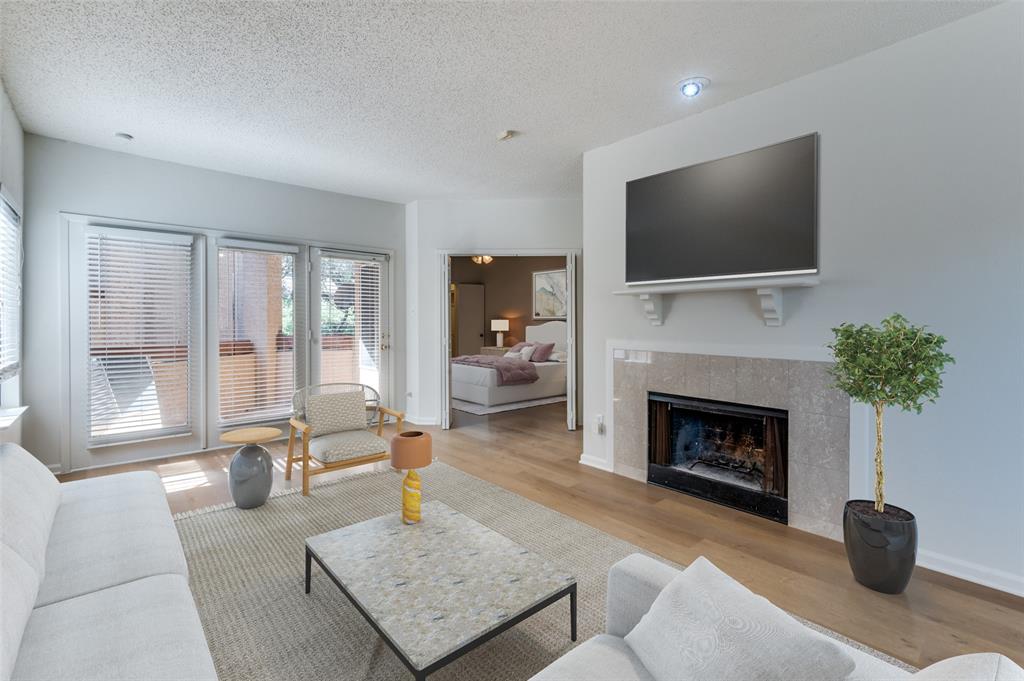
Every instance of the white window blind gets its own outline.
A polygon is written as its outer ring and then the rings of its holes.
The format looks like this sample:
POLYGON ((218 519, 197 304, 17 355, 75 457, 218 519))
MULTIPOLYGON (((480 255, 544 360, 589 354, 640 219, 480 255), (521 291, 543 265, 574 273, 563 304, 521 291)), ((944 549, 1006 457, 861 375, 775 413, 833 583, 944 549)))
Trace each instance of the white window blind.
POLYGON ((375 260, 323 253, 320 260, 320 383, 343 382, 362 383, 381 390, 381 352, 382 262, 375 260))
POLYGON ((0 198, 0 380, 7 379, 19 373, 21 360, 21 292, 22 270, 22 235, 20 217, 6 201, 0 198))
POLYGON ((218 252, 219 398, 219 422, 225 425, 285 418, 291 414, 291 400, 295 387, 295 261, 295 254, 221 247, 218 252))
POLYGON ((191 433, 192 368, 193 236, 111 228, 91 228, 86 237, 87 244, 89 380, 88 438, 90 446, 115 442, 191 433))

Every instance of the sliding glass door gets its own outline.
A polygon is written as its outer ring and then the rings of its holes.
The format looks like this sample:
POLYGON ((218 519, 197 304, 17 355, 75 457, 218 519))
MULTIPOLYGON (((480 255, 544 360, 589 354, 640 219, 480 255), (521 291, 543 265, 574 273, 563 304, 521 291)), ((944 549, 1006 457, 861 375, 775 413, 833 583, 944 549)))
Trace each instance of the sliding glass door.
POLYGON ((387 401, 389 346, 387 331, 387 260, 385 256, 314 249, 311 254, 311 287, 310 326, 312 330, 311 361, 311 384, 343 382, 365 384, 377 389, 387 401))

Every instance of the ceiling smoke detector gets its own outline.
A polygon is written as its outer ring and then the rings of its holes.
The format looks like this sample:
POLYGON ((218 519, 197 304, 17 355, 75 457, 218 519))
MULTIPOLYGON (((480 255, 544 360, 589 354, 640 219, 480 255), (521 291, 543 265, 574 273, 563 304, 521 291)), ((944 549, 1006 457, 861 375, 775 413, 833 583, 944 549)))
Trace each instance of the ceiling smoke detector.
POLYGON ((127 141, 132 141, 134 138, 134 136, 128 133, 124 132, 115 132, 114 136, 119 139, 127 141))
POLYGON ((683 80, 676 84, 679 91, 684 97, 692 99, 700 95, 703 91, 710 83, 709 79, 702 77, 691 77, 683 80))

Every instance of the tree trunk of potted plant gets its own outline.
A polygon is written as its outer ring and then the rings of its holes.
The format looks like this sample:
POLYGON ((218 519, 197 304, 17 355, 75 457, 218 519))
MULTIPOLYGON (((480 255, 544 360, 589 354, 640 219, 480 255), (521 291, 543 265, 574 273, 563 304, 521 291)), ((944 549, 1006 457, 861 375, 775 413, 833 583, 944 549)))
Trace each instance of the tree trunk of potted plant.
POLYGON ((954 359, 942 351, 945 338, 909 324, 901 315, 895 314, 882 321, 880 326, 844 324, 834 329, 835 341, 830 345, 836 360, 832 370, 836 386, 855 400, 874 406, 876 427, 874 500, 850 500, 846 502, 843 518, 844 542, 851 569, 857 581, 870 588, 885 593, 901 593, 908 584, 915 566, 918 535, 915 516, 907 510, 885 503, 883 445, 884 410, 888 405, 919 413, 924 403, 936 401, 942 386, 941 376, 945 365, 954 359))

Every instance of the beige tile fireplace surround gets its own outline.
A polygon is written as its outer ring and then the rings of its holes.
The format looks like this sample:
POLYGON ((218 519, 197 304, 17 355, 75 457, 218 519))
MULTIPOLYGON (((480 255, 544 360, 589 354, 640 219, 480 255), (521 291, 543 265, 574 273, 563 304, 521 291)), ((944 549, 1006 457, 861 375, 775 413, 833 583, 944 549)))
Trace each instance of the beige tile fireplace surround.
POLYGON ((637 350, 616 350, 613 356, 614 473, 640 480, 647 480, 648 440, 647 398, 650 391, 702 399, 717 400, 788 411, 788 502, 790 526, 835 539, 842 538, 841 518, 844 502, 849 498, 850 440, 850 400, 831 386, 827 362, 637 350))

